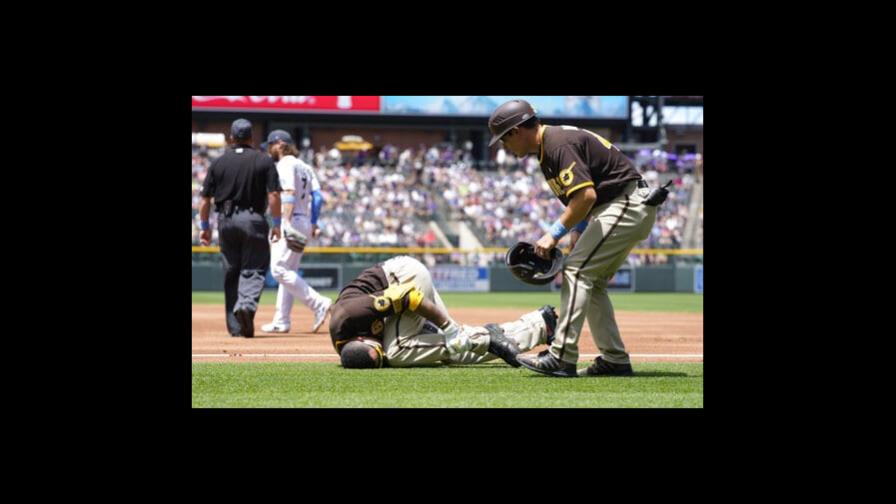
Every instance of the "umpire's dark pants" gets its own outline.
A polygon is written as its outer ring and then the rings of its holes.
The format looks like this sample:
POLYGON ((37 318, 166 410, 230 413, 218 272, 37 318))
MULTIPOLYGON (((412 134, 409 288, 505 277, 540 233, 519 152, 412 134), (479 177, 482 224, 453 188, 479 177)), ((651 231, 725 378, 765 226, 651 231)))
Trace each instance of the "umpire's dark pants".
POLYGON ((253 319, 264 287, 265 275, 270 262, 270 252, 268 240, 269 225, 263 215, 247 210, 237 210, 229 217, 219 213, 219 235, 225 273, 225 304, 227 328, 231 335, 240 335, 241 327, 234 314, 235 310, 246 308, 252 313, 253 319))

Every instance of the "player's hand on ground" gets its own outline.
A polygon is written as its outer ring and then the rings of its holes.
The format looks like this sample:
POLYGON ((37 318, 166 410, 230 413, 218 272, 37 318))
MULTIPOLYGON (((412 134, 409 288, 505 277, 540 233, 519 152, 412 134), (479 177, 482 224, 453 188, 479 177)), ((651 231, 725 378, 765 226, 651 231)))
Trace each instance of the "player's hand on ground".
POLYGON ((207 246, 210 244, 211 238, 211 230, 205 230, 200 232, 200 244, 203 246, 207 246))
POLYGON ((270 239, 271 243, 274 243, 278 241, 281 237, 281 230, 279 226, 273 226, 271 229, 270 235, 270 239))
POLYGON ((314 239, 318 238, 321 233, 321 231, 319 227, 315 224, 313 225, 312 226, 312 238, 314 239))
POLYGON ((549 259, 550 255, 550 251, 556 246, 556 241, 550 234, 546 234, 536 242, 535 247, 535 251, 538 256, 544 259, 549 259))

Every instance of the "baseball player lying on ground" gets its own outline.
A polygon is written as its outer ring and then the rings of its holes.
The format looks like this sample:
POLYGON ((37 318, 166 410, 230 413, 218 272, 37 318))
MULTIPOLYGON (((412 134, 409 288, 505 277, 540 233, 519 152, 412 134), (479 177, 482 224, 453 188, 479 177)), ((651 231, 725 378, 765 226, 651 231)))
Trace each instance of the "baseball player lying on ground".
POLYGON ((523 315, 518 320, 501 324, 487 324, 481 327, 457 324, 450 316, 434 286, 429 272, 422 263, 408 256, 399 256, 367 269, 342 289, 332 309, 330 327, 332 342, 345 368, 408 367, 448 364, 474 364, 499 358, 517 368, 516 355, 538 345, 552 343, 557 313, 548 305, 523 315))

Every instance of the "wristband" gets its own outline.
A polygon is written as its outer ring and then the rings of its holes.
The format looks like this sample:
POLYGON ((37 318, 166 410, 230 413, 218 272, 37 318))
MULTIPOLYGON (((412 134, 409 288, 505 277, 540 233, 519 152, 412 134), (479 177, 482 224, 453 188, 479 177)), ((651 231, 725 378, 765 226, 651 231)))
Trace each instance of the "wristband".
POLYGON ((281 225, 282 220, 281 217, 272 217, 272 222, 273 226, 278 227, 282 226, 281 225))
POLYGON ((560 240, 568 231, 568 230, 558 219, 551 227, 549 231, 552 237, 556 240, 560 240))
POLYGON ((203 231, 205 231, 209 229, 209 221, 200 221, 200 229, 203 231))
POLYGON ((290 204, 290 203, 294 204, 295 202, 295 196, 293 195, 286 195, 281 198, 281 202, 284 204, 290 204))

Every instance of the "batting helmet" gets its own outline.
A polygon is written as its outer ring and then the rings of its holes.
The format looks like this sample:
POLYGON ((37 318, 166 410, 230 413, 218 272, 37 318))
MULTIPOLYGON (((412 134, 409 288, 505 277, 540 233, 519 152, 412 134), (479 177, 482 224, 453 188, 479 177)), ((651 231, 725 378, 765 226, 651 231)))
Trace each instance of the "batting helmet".
POLYGON ((490 131, 492 135, 488 145, 492 146, 511 129, 536 116, 536 112, 530 104, 524 100, 511 100, 501 105, 494 111, 489 120, 488 125, 490 131))
POLYGON ((546 260, 536 255, 534 246, 526 242, 519 242, 509 249, 505 258, 505 262, 515 276, 525 283, 543 285, 551 282, 556 275, 563 268, 564 256, 558 248, 551 249, 550 260, 546 260))

